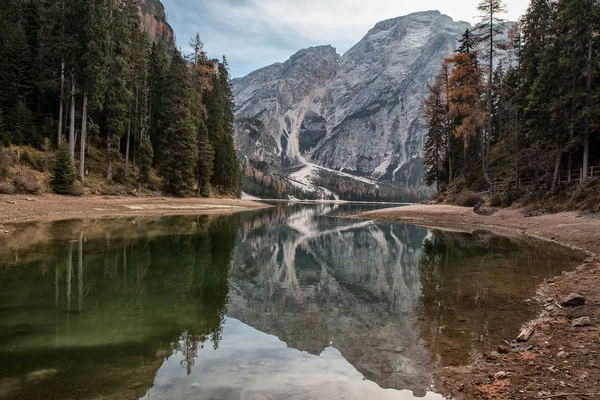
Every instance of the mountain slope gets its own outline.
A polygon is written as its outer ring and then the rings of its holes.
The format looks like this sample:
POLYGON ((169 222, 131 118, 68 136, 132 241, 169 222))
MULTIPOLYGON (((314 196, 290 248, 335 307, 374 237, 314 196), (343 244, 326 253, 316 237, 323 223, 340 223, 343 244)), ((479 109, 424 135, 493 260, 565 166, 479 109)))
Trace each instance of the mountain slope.
POLYGON ((375 187, 383 184, 416 189, 423 189, 421 154, 425 131, 421 118, 421 107, 427 92, 427 85, 437 73, 441 60, 452 53, 460 36, 469 25, 463 22, 456 22, 434 10, 409 15, 380 22, 356 45, 340 57, 330 45, 302 50, 284 63, 271 65, 233 82, 233 90, 236 102, 237 129, 236 138, 238 149, 245 161, 253 168, 307 190, 315 189, 316 175, 324 169, 329 178, 344 172, 342 180, 357 176, 361 183, 375 187))

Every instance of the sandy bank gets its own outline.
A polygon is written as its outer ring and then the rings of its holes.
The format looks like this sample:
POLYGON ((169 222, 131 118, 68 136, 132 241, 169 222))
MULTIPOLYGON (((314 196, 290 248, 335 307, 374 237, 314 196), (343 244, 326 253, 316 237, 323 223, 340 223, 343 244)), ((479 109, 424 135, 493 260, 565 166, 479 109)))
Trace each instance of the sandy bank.
POLYGON ((392 221, 405 222, 427 227, 436 227, 471 231, 477 229, 484 229, 501 234, 519 234, 551 241, 588 252, 591 255, 600 253, 600 217, 586 216, 576 212, 565 212, 554 214, 548 214, 532 217, 525 217, 521 209, 501 209, 496 214, 489 216, 482 216, 473 212, 472 208, 447 205, 412 205, 408 206, 374 211, 361 214, 360 217, 392 221))
POLYGON ((501 210, 493 216, 479 216, 470 208, 442 205, 417 205, 363 213, 359 217, 411 223, 425 227, 471 231, 482 229, 505 235, 524 235, 571 247, 587 253, 590 257, 575 270, 545 281, 537 289, 534 299, 540 306, 540 315, 536 320, 522 322, 535 324, 536 328, 532 337, 524 343, 516 343, 517 333, 503 343, 491 343, 485 354, 471 354, 471 362, 467 365, 441 367, 433 374, 436 390, 453 399, 600 399, 600 289, 600 218, 573 212, 526 217, 522 210, 501 210), (576 293, 585 297, 585 304, 577 307, 560 306, 561 300, 570 293, 576 293), (589 317, 589 326, 577 326, 576 320, 583 317, 589 317))
POLYGON ((0 195, 0 224, 10 224, 35 221, 47 221, 71 219, 90 219, 131 216, 155 216, 176 215, 223 214, 264 208, 269 206, 255 201, 223 198, 212 198, 208 199, 194 198, 146 197, 119 197, 97 196, 73 197, 52 195, 38 196, 10 195, 0 195))

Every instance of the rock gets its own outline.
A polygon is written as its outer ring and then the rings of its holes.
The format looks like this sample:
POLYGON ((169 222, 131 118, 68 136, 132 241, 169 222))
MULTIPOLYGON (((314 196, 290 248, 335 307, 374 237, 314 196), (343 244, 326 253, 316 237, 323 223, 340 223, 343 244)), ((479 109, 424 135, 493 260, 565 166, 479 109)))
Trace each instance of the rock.
POLYGON ((26 382, 35 382, 44 380, 54 375, 58 372, 56 369, 44 369, 42 370, 35 371, 33 372, 28 374, 26 378, 26 382))
POLYGON ((509 353, 509 349, 503 346, 499 346, 497 351, 499 352, 497 353, 503 354, 507 354, 509 353))
POLYGON ((499 371, 494 375, 496 379, 504 379, 508 378, 508 373, 507 373, 504 371, 499 371))
POLYGON ((6 203, 14 205, 17 203, 14 201, 6 201, 6 203))
POLYGON ((562 299, 560 303, 561 306, 566 307, 572 307, 584 305, 586 300, 584 296, 574 293, 572 293, 562 299))
POLYGON ((564 351, 560 351, 557 355, 557 357, 562 358, 567 358, 568 356, 568 354, 564 351))
POLYGON ((589 326, 591 323, 590 318, 586 316, 586 317, 577 318, 572 321, 572 326, 575 327, 582 327, 589 326))

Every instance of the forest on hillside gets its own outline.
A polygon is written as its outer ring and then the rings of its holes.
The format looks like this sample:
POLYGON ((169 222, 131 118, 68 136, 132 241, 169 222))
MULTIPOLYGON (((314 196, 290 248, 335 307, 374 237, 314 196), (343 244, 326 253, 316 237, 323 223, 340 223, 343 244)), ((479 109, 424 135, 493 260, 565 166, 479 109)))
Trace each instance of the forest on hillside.
POLYGON ((163 37, 143 29, 143 23, 149 21, 137 0, 3 0, 0 6, 0 192, 42 192, 46 183, 57 193, 82 194, 86 184, 107 187, 118 185, 124 191, 143 188, 180 195, 238 194, 239 170, 233 136, 234 125, 233 102, 226 59, 208 60, 199 35, 191 40, 192 53, 183 55, 163 37))
POLYGON ((570 190, 578 190, 579 196, 590 196, 600 176, 600 4, 597 0, 531 0, 526 13, 517 24, 506 25, 503 15, 506 10, 501 0, 482 0, 478 7, 482 19, 475 28, 464 33, 457 51, 442 63, 439 73, 429 87, 429 96, 424 105, 424 116, 428 129, 424 157, 427 185, 435 185, 442 195, 468 190, 490 192, 509 201, 526 193, 537 193, 541 196, 555 196, 570 190))

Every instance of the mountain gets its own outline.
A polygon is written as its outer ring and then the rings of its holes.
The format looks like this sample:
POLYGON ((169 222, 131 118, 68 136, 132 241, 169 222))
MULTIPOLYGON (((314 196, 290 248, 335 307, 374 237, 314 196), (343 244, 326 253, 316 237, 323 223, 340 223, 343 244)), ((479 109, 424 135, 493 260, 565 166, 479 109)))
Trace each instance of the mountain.
POLYGON ((151 41, 160 40, 165 44, 167 48, 175 48, 175 38, 173 29, 166 20, 166 14, 164 6, 160 0, 138 0, 139 8, 139 15, 144 31, 148 33, 149 38, 151 41))
POLYGON ((379 22, 361 41, 340 57, 332 46, 321 46, 302 50, 283 63, 279 63, 260 69, 232 82, 236 105, 236 144, 246 170, 246 176, 266 175, 290 188, 302 191, 316 191, 329 196, 343 194, 350 198, 353 191, 361 191, 364 197, 383 198, 382 192, 392 193, 405 200, 407 196, 422 197, 426 195, 421 156, 425 135, 425 128, 421 116, 422 105, 427 93, 427 85, 438 71, 441 60, 453 52, 461 35, 470 25, 464 22, 457 22, 437 11, 426 11, 379 22))

